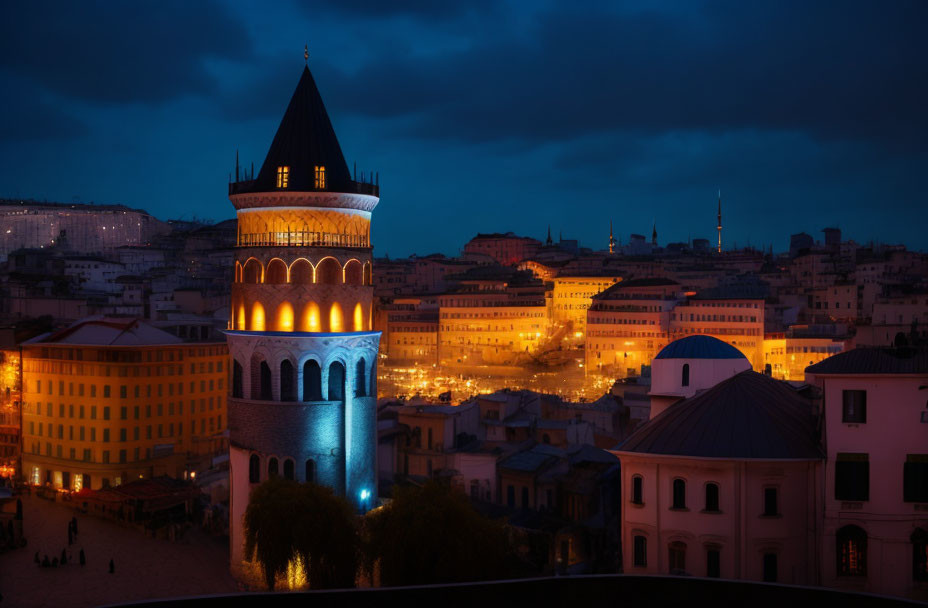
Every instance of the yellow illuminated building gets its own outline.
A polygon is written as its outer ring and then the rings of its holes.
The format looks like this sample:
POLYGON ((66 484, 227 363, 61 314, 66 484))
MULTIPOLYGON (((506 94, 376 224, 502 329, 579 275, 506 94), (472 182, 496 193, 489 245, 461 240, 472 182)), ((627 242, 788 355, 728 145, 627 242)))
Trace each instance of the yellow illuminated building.
POLYGON ((225 343, 184 343, 178 338, 138 320, 83 320, 69 328, 22 345, 23 428, 23 471, 28 483, 64 489, 98 488, 140 478, 162 475, 181 477, 198 459, 222 452, 228 443, 225 438, 228 353, 225 343))
POLYGON ((571 330, 578 334, 576 338, 582 341, 586 330, 587 312, 591 305, 593 297, 609 288, 623 279, 619 276, 581 275, 573 276, 559 276, 552 279, 551 304, 551 317, 554 322, 563 325, 570 324, 571 330))
POLYGON ((805 381, 805 368, 843 351, 845 342, 827 337, 810 337, 794 336, 791 331, 786 333, 766 334, 764 341, 764 356, 765 368, 769 366, 772 377, 783 380, 796 381, 805 381))

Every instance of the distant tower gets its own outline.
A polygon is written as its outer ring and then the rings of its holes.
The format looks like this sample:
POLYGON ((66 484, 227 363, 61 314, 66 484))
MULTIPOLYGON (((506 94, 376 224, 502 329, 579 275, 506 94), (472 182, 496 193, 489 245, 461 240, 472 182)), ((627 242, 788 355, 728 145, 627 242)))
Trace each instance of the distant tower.
POLYGON ((611 219, 610 221, 609 244, 609 253, 614 255, 615 251, 615 241, 613 233, 613 227, 611 219))
POLYGON ((230 547, 232 571, 238 572, 243 560, 243 517, 253 488, 274 476, 327 485, 361 512, 374 508, 377 492, 376 362, 380 333, 371 329, 372 299, 370 225, 372 212, 379 201, 379 185, 353 179, 309 68, 305 67, 257 177, 229 184, 229 197, 238 214, 238 236, 228 338, 231 360, 229 412, 230 469, 230 547))
POLYGON ((652 245, 657 246, 657 239, 656 222, 655 222, 652 227, 652 245))
POLYGON ((718 241, 717 252, 721 254, 722 234, 722 222, 721 201, 721 197, 719 189, 718 198, 718 210, 717 221, 718 241))
POLYGON ((553 245, 553 242, 551 234, 551 228, 549 223, 547 234, 546 245, 549 246, 553 245))

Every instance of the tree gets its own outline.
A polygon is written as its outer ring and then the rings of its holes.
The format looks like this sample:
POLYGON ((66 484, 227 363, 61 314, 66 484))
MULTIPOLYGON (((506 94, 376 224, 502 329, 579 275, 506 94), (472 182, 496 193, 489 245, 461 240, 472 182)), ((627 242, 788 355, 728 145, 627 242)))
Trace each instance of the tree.
POLYGON ((245 539, 245 555, 247 559, 256 559, 261 565, 268 588, 273 590, 276 577, 286 572, 289 563, 296 558, 302 560, 311 589, 353 587, 358 563, 358 537, 351 506, 342 498, 336 497, 329 488, 312 484, 303 484, 280 478, 270 478, 253 491, 244 517, 245 539))
POLYGON ((391 504, 368 515, 366 519, 366 567, 371 573, 379 566, 381 584, 388 586, 466 582, 507 578, 512 574, 510 548, 503 524, 483 517, 475 511, 463 494, 446 485, 430 480, 424 487, 397 487, 391 504))

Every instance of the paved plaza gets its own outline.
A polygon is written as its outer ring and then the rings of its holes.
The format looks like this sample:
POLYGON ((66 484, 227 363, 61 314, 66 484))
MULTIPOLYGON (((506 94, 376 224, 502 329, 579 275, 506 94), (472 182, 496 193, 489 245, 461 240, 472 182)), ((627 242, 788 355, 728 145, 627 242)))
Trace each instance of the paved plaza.
POLYGON ((139 530, 79 513, 68 506, 33 496, 24 496, 24 531, 28 544, 25 548, 0 555, 0 592, 4 596, 0 606, 33 607, 48 606, 58 608, 92 606, 157 598, 236 592, 239 588, 229 573, 227 540, 209 537, 199 529, 190 529, 181 540, 175 542, 151 538, 139 530), (72 559, 65 567, 41 568, 33 562, 37 550, 40 557, 60 557, 62 549, 68 549, 72 559), (77 514, 79 535, 70 549, 67 543, 68 520, 77 514), (81 547, 85 552, 87 564, 81 568, 78 558, 81 547), (114 561, 115 573, 109 573, 110 558, 114 561))

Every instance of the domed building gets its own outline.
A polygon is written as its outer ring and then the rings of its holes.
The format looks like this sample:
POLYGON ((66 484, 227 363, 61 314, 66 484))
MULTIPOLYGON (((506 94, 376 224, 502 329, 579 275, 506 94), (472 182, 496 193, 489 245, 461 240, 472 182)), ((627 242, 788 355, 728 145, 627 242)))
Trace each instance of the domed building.
POLYGON ((716 338, 706 335, 693 335, 672 342, 662 349, 652 362, 651 377, 651 406, 650 419, 654 418, 674 403, 693 396, 741 372, 752 369, 750 362, 744 354, 735 347, 716 338))
MULTIPOLYGON (((662 360, 675 381, 685 365, 695 365, 715 374, 732 376, 656 415, 612 451, 621 461, 623 507, 621 511, 624 572, 628 574, 679 574, 807 585, 817 583, 818 524, 822 512, 821 487, 824 455, 819 438, 820 431, 813 402, 791 385, 748 369, 736 372, 737 367, 750 365, 713 341, 672 345, 662 360)), ((696 388, 677 381, 673 386, 695 392, 696 388)))

